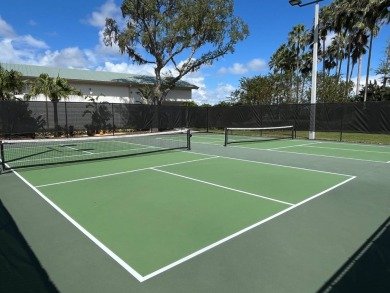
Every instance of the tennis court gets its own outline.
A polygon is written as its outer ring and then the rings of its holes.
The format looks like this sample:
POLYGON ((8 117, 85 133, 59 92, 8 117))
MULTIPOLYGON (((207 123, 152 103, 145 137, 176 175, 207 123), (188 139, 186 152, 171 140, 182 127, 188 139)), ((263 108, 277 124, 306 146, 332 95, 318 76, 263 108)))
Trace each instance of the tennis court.
POLYGON ((0 177, 3 192, 0 199, 11 215, 51 281, 60 292, 316 292, 364 242, 388 216, 390 210, 389 189, 390 147, 289 139, 240 143, 224 146, 225 137, 220 134, 192 133, 191 143, 186 135, 157 137, 158 144, 144 145, 145 140, 129 141, 117 137, 99 144, 98 140, 81 145, 75 140, 46 145, 38 149, 31 146, 4 148, 8 161, 16 167, 15 172, 7 172, 0 177), (116 158, 95 161, 90 159, 105 157, 105 152, 116 158), (68 161, 73 163, 49 165, 53 160, 68 161), (161 147, 169 151, 154 152, 161 147))

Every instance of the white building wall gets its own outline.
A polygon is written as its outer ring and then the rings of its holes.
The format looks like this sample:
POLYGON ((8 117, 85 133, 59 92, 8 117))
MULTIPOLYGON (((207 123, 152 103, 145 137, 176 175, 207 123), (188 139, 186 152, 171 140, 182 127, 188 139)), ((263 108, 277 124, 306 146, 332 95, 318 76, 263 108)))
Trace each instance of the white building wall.
MULTIPOLYGON (((92 83, 81 83, 69 82, 69 85, 81 91, 84 96, 69 96, 68 101, 71 102, 84 102, 88 101, 88 97, 98 98, 97 102, 122 103, 138 104, 140 103, 144 104, 148 103, 139 95, 139 89, 134 87, 130 87, 127 85, 116 85, 92 83)), ((187 101, 191 101, 192 96, 191 89, 186 90, 174 89, 168 93, 166 100, 166 104, 180 104, 187 101)), ((44 95, 40 95, 32 100, 37 101, 45 101, 46 99, 44 95)), ((23 94, 19 97, 22 98, 23 94)))

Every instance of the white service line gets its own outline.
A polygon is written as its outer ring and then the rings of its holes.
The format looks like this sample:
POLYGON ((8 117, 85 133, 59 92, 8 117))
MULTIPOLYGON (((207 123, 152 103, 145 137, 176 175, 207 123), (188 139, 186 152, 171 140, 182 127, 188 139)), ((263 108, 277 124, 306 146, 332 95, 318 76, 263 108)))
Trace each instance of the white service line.
POLYGON ((74 150, 82 152, 93 155, 95 153, 87 151, 72 147, 65 145, 60 145, 60 146, 71 149, 72 150, 74 150))
POLYGON ((41 192, 35 187, 31 184, 23 177, 20 174, 13 170, 14 174, 17 176, 51 206, 56 210, 65 218, 78 229, 93 242, 112 258, 127 271, 132 275, 140 282, 144 282, 144 277, 141 275, 124 261, 117 255, 95 237, 64 211, 48 198, 41 192))
POLYGON ((183 178, 194 181, 209 185, 220 188, 244 194, 253 196, 271 201, 272 201, 291 206, 295 204, 287 202, 264 196, 244 191, 228 187, 205 181, 190 177, 162 170, 155 168, 149 168, 151 169, 160 172, 164 173, 178 177, 183 178))
MULTIPOLYGON (((281 167, 293 169, 308 171, 322 173, 326 174, 339 175, 344 176, 351 177, 352 175, 338 173, 325 171, 312 169, 305 168, 279 164, 263 162, 259 161, 255 161, 244 159, 235 158, 226 156, 219 156, 217 157, 227 159, 241 161, 252 163, 267 165, 281 167)), ((199 152, 195 152, 192 151, 190 152, 198 154, 203 155, 208 155, 199 152)))
MULTIPOLYGON (((315 149, 316 148, 326 149, 333 150, 339 150, 355 152, 370 153, 387 154, 389 154, 390 156, 390 150, 389 152, 375 151, 360 150, 352 149, 339 148, 327 147, 314 146, 315 149)), ((308 147, 313 147, 312 145, 303 145, 301 146, 308 147)))
POLYGON ((307 146, 315 144, 321 144, 321 142, 315 142, 311 143, 308 143, 296 145, 286 146, 282 147, 270 148, 266 150, 277 150, 279 149, 290 148, 303 146, 307 146))
POLYGON ((213 156, 215 157, 210 157, 199 159, 174 163, 166 164, 158 166, 151 167, 147 167, 139 169, 125 171, 107 174, 101 175, 82 178, 71 180, 57 182, 46 184, 35 186, 38 188, 46 187, 51 186, 64 184, 76 182, 81 181, 91 180, 101 178, 113 176, 142 171, 149 170, 155 168, 165 167, 170 166, 189 163, 196 162, 216 158, 219 156, 213 156))
POLYGON ((275 218, 284 214, 289 211, 306 203, 338 187, 339 187, 356 178, 355 176, 354 176, 328 189, 316 194, 309 198, 287 208, 269 217, 258 222, 239 231, 226 237, 203 248, 183 258, 149 274, 143 277, 143 282, 170 269, 195 257, 207 251, 228 241, 239 236, 240 235, 261 225, 275 218))

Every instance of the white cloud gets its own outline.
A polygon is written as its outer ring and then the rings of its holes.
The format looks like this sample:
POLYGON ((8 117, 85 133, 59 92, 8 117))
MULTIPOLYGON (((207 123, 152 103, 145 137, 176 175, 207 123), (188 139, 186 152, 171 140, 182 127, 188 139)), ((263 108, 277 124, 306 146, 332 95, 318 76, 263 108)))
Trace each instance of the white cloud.
POLYGON ((20 63, 23 57, 23 55, 26 55, 26 53, 19 51, 15 50, 13 46, 12 41, 11 39, 4 39, 0 41, 0 54, 1 58, 0 60, 1 62, 12 63, 20 63))
POLYGON ((228 73, 238 75, 242 75, 248 72, 249 71, 247 67, 244 65, 240 63, 235 63, 230 67, 223 67, 219 69, 218 73, 222 74, 226 74, 228 73))
POLYGON ((221 74, 226 74, 243 75, 250 72, 258 72, 263 71, 267 69, 267 62, 262 59, 257 59, 257 58, 252 60, 245 64, 239 63, 234 63, 232 66, 228 67, 223 67, 219 69, 218 73, 221 74))
POLYGON ((219 83, 215 89, 209 89, 205 83, 205 77, 200 74, 195 78, 187 77, 182 79, 196 85, 200 88, 192 91, 192 98, 198 105, 207 104, 213 105, 217 104, 222 101, 227 101, 228 97, 230 97, 231 92, 232 92, 236 89, 233 85, 226 83, 219 83))
POLYGON ((268 66, 266 61, 262 59, 254 59, 247 64, 248 68, 252 71, 260 71, 267 70, 268 66))
POLYGON ((50 66, 62 67, 83 68, 88 68, 89 63, 85 57, 84 52, 77 47, 72 48, 66 48, 59 51, 57 50, 53 51, 47 50, 42 57, 37 60, 39 65, 50 66))
POLYGON ((325 48, 328 48, 329 45, 331 45, 333 38, 337 35, 333 32, 331 32, 326 36, 325 43, 325 48))
POLYGON ((85 21, 87 23, 95 27, 102 28, 105 26, 105 22, 106 18, 116 18, 121 15, 120 14, 120 7, 116 6, 113 0, 109 0, 101 6, 98 11, 94 11, 85 21))
POLYGON ((11 26, 4 21, 0 15, 0 37, 10 38, 16 36, 16 34, 11 26))
MULTIPOLYGON (((382 76, 380 75, 371 75, 373 76, 369 76, 369 83, 374 83, 376 80, 377 84, 381 85, 382 76)), ((362 75, 361 77, 360 75, 360 82, 359 91, 363 89, 365 87, 366 83, 366 75, 362 75)), ((353 90, 356 94, 356 89, 357 77, 354 77, 350 80, 354 82, 354 86, 353 90)))
POLYGON ((144 75, 154 75, 154 69, 153 65, 149 64, 143 65, 130 64, 123 62, 119 63, 105 62, 103 66, 98 66, 95 70, 102 71, 117 72, 144 75))
POLYGON ((98 45, 95 46, 95 54, 98 56, 102 57, 107 58, 107 55, 112 56, 120 57, 121 55, 119 48, 115 43, 110 46, 106 46, 104 43, 103 38, 104 38, 103 34, 103 30, 102 30, 98 32, 99 37, 99 41, 98 45))
POLYGON ((43 41, 38 40, 33 37, 30 35, 24 35, 26 36, 22 36, 15 38, 15 43, 25 47, 29 47, 41 49, 45 49, 49 48, 47 44, 43 41))

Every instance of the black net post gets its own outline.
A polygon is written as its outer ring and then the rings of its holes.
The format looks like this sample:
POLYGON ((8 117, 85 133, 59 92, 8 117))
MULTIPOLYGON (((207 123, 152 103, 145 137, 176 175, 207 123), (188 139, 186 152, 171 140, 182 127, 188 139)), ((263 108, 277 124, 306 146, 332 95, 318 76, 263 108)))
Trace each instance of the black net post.
POLYGON ((0 155, 1 165, 0 174, 2 170, 5 170, 5 162, 4 149, 2 141, 0 141, 0 155))
POLYGON ((191 139, 192 135, 190 130, 188 128, 187 133, 187 150, 191 150, 191 139))

